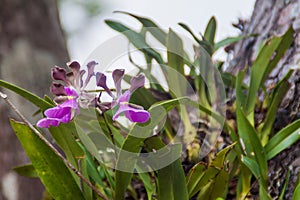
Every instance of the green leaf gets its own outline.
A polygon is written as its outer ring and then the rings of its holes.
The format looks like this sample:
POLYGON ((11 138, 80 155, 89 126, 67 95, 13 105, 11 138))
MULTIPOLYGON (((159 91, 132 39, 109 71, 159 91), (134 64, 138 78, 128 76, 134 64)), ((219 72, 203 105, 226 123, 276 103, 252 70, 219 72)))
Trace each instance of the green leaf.
POLYGON ((229 178, 229 174, 227 171, 223 170, 221 170, 216 176, 213 180, 212 178, 209 183, 203 187, 198 196, 197 199, 201 200, 202 199, 215 199, 220 198, 218 197, 225 198, 226 197, 228 184, 229 178))
POLYGON ((9 83, 3 80, 0 80, 0 86, 10 90, 21 96, 27 100, 43 110, 46 110, 47 108, 54 107, 50 103, 43 99, 30 92, 15 85, 11 83, 9 83))
POLYGON ((267 191, 267 175, 268 169, 266 156, 265 151, 259 139, 255 129, 254 128, 250 123, 243 112, 242 111, 239 105, 236 105, 237 123, 238 129, 238 133, 240 137, 240 141, 244 147, 248 157, 254 159, 258 164, 260 171, 260 176, 259 183, 260 181, 260 186, 265 188, 267 191))
POLYGON ((190 33, 193 38, 194 38, 196 42, 200 44, 205 42, 203 41, 201 41, 193 32, 186 24, 182 23, 178 23, 180 26, 190 33))
POLYGON ((216 43, 215 42, 214 51, 216 51, 220 48, 224 46, 226 46, 237 42, 244 38, 244 36, 239 36, 235 37, 229 37, 222 40, 216 43))
POLYGON ((102 187, 104 188, 105 186, 101 178, 99 172, 98 174, 97 168, 95 164, 91 154, 88 151, 85 146, 83 146, 79 141, 78 143, 79 145, 84 152, 85 154, 84 159, 87 163, 88 175, 98 184, 102 187))
POLYGON ((44 142, 27 126, 21 123, 11 120, 11 124, 15 132, 25 151, 32 163, 39 177, 51 195, 55 199, 76 199, 80 200, 84 199, 84 198, 81 192, 69 170, 64 163, 44 142))
POLYGON ((206 171, 205 169, 206 167, 204 163, 199 163, 192 168, 189 172, 187 176, 187 184, 189 196, 190 198, 194 196, 197 192, 201 191, 198 198, 203 199, 209 197, 209 199, 215 199, 218 197, 225 197, 226 191, 226 184, 228 183, 229 175, 224 166, 225 158, 229 151, 233 148, 236 143, 229 146, 218 152, 214 160, 210 164, 206 171))
POLYGON ((257 179, 259 179, 260 175, 260 170, 257 162, 253 159, 249 157, 245 156, 242 155, 241 160, 248 168, 256 178, 257 179))
POLYGON ((33 165, 31 164, 25 164, 27 165, 18 166, 13 168, 13 170, 19 174, 19 175, 31 178, 37 178, 38 176, 38 175, 33 165))
POLYGON ((149 89, 143 88, 139 88, 131 95, 130 99, 130 103, 137 104, 135 105, 140 105, 144 107, 144 109, 147 109, 157 101, 153 96, 149 89))
POLYGON ((206 29, 204 33, 204 39, 210 43, 212 47, 213 45, 214 47, 214 43, 216 31, 217 25, 215 17, 211 17, 207 25, 206 29))
POLYGON ((152 131, 154 128, 165 116, 170 110, 177 106, 181 104, 187 104, 190 100, 187 98, 181 98, 177 99, 159 102, 153 105, 149 110, 151 118, 150 121, 144 124, 135 124, 126 138, 122 146, 122 151, 119 153, 117 161, 117 169, 124 167, 123 171, 117 170, 115 175, 116 185, 116 194, 115 199, 124 199, 124 195, 128 185, 129 185, 136 162, 136 158, 128 156, 127 152, 135 153, 139 153, 143 145, 145 139, 152 135, 152 131))
POLYGON ((193 193, 197 193, 194 191, 198 183, 201 179, 203 176, 205 172, 206 167, 205 163, 200 162, 193 166, 192 170, 191 168, 186 178, 187 188, 188 189, 189 197, 191 198, 193 193))
POLYGON ((201 40, 196 36, 195 35, 189 27, 183 23, 178 23, 179 25, 191 34, 191 35, 200 46, 205 49, 205 51, 211 55, 212 53, 212 48, 211 44, 207 41, 205 40, 201 40))
POLYGON ((245 38, 253 37, 257 36, 254 34, 250 34, 252 35, 245 36, 241 35, 236 37, 228 37, 216 43, 215 43, 214 47, 214 51, 216 51, 220 48, 224 46, 226 46, 237 42, 245 38))
POLYGON ((216 156, 210 164, 210 166, 214 166, 214 167, 223 169, 224 167, 224 165, 225 159, 228 153, 236 144, 236 142, 234 142, 234 143, 228 146, 217 153, 216 156))
POLYGON ((292 71, 289 71, 285 77, 279 82, 278 83, 274 89, 273 93, 271 94, 272 96, 271 103, 269 107, 265 118, 261 126, 261 137, 262 143, 263 145, 267 143, 269 135, 270 135, 273 127, 273 124, 275 120, 277 111, 279 106, 286 94, 290 87, 290 85, 288 81, 289 78, 292 73, 292 71))
POLYGON ((246 100, 246 99, 244 94, 242 84, 243 86, 243 81, 246 71, 239 71, 237 75, 235 84, 236 86, 235 85, 236 93, 236 102, 237 106, 244 108, 245 108, 246 100))
MULTIPOLYGON (((81 162, 81 158, 84 157, 84 153, 80 147, 79 146, 76 140, 77 138, 77 130, 73 121, 67 124, 60 124, 60 126, 56 127, 50 127, 48 130, 50 131, 51 135, 60 148, 62 149, 68 160, 76 169, 81 169, 81 172, 83 176, 87 179, 89 179, 87 170, 86 166, 86 162, 81 162)), ((85 184, 83 185, 85 193, 84 193, 87 198, 92 192, 91 188, 85 184)), ((75 180, 79 186, 81 185, 81 181, 79 177, 74 174, 72 174, 75 180)))
POLYGON ((291 27, 282 37, 275 37, 270 40, 265 44, 251 67, 250 82, 249 90, 246 103, 247 107, 246 108, 246 114, 254 112, 255 102, 256 97, 259 89, 262 85, 269 74, 276 65, 293 42, 293 31, 291 27))
POLYGON ((170 28, 167 37, 167 48, 168 66, 169 66, 174 69, 182 75, 184 75, 184 60, 183 62, 184 54, 183 43, 180 37, 171 29, 170 28))
MULTIPOLYGON (((188 195, 184 172, 180 161, 181 145, 177 145, 178 148, 175 151, 176 147, 171 150, 175 152, 169 152, 163 155, 165 157, 174 157, 176 160, 165 167, 160 169, 156 171, 157 176, 158 188, 158 199, 175 199, 188 200, 188 195)), ((166 146, 159 137, 152 137, 145 140, 145 145, 149 152, 153 150, 153 149, 158 150, 163 148, 166 146)), ((156 160, 150 163, 150 165, 160 162, 156 160)), ((158 168, 157 166, 154 168, 158 168)))
POLYGON ((67 158, 70 162, 72 165, 77 166, 78 162, 77 163, 78 158, 82 157, 84 154, 83 152, 76 141, 77 130, 74 124, 74 122, 71 122, 67 124, 60 124, 60 126, 56 127, 50 127, 49 130, 51 134, 51 135, 55 141, 64 152, 67 158))
POLYGON ((137 168, 138 175, 142 181, 145 188, 147 192, 147 194, 148 200, 152 200, 153 199, 152 196, 155 192, 155 186, 152 181, 150 176, 149 173, 140 173, 139 168, 137 168))
POLYGON ((268 160, 271 159, 279 153, 285 149, 289 147, 294 143, 300 139, 300 119, 298 120, 297 120, 291 124, 282 129, 271 138, 264 148, 265 148, 266 155, 268 160))
POLYGON ((108 26, 117 31, 125 35, 132 44, 139 50, 155 59, 159 64, 161 64, 163 70, 166 70, 164 66, 164 62, 160 54, 154 50, 146 43, 145 38, 142 34, 136 32, 119 22, 118 22, 111 20, 105 20, 105 22, 108 26))
POLYGON ((296 200, 300 199, 300 184, 298 183, 295 187, 292 199, 295 200, 296 200))
POLYGON ((229 179, 229 175, 228 171, 224 170, 221 170, 216 177, 214 183, 211 195, 211 199, 216 199, 220 197, 225 199, 226 197, 227 192, 228 188, 229 179))
POLYGON ((208 167, 203 176, 202 175, 198 181, 197 180, 197 185, 195 186, 193 190, 189 191, 189 196, 191 197, 193 196, 200 191, 208 184, 209 184, 212 179, 220 172, 220 169, 218 169, 212 166, 213 167, 208 167))
POLYGON ((144 28, 152 34, 161 44, 166 45, 166 40, 167 34, 155 23, 149 19, 147 18, 142 17, 132 14, 128 12, 120 11, 115 11, 115 13, 120 13, 129 15, 135 18, 143 24, 144 28))

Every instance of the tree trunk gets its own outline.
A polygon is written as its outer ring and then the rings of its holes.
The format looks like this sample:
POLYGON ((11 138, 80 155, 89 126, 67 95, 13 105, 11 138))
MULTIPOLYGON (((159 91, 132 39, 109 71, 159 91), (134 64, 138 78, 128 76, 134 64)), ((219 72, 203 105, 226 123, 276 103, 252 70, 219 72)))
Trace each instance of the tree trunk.
MULTIPOLYGON (((283 77, 290 67, 296 68, 300 69, 300 0, 257 0, 254 9, 251 19, 245 22, 240 21, 237 27, 240 27, 243 35, 255 34, 259 34, 258 37, 252 37, 241 41, 235 44, 232 48, 228 48, 233 54, 233 58, 227 70, 235 74, 240 70, 247 66, 251 69, 251 65, 256 58, 260 44, 264 41, 275 35, 283 35, 291 25, 295 31, 294 41, 291 47, 272 72, 266 83, 266 86, 273 84, 283 77)), ((291 199, 291 197, 300 167, 300 142, 299 142, 288 149, 273 159, 269 163, 269 184, 272 197, 278 198, 283 187, 286 176, 289 169, 291 170, 291 175, 286 195, 284 199, 291 199)), ((291 88, 284 100, 277 114, 277 119, 274 126, 274 130, 277 131, 293 121, 300 118, 300 72, 298 69, 292 76, 290 80, 291 84, 291 88)))
MULTIPOLYGON (((48 92, 50 81, 50 67, 55 64, 64 66, 68 60, 68 56, 63 33, 60 26, 57 7, 55 0, 0 0, 0 78, 20 86, 38 95, 42 96, 48 92)), ((9 124, 8 118, 15 116, 1 100, 0 102, 0 199, 16 200, 20 199, 41 199, 43 194, 44 188, 38 179, 33 179, 22 177, 11 171, 12 167, 28 163, 29 161, 9 124)), ((5 90, 9 97, 16 105, 24 115, 28 117, 33 123, 37 122, 35 118, 30 116, 38 109, 20 97, 5 90)))

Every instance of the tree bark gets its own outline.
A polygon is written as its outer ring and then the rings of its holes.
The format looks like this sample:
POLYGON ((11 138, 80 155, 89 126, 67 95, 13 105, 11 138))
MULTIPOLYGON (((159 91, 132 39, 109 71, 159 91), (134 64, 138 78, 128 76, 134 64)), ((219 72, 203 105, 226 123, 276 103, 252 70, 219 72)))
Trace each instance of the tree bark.
MULTIPOLYGON (((20 86, 40 96, 47 94, 50 82, 50 69, 54 64, 64 66, 68 59, 68 55, 63 34, 59 20, 57 6, 55 0, 0 0, 0 78, 20 86)), ((0 101, 0 199, 16 200, 20 199, 42 199, 44 188, 38 179, 33 179, 22 177, 11 171, 12 167, 28 163, 30 163, 9 124, 8 118, 15 116, 11 110, 5 105, 3 101, 0 101)), ((18 96, 5 90, 9 97, 16 105, 24 115, 28 117, 33 123, 37 122, 35 118, 30 116, 38 109, 18 96)))
MULTIPOLYGON (((260 45, 266 40, 275 35, 283 35, 291 25, 295 31, 294 40, 293 44, 275 68, 266 82, 266 86, 270 85, 275 83, 283 77, 291 67, 299 69, 290 78, 291 87, 280 108, 277 114, 277 118, 274 126, 274 130, 277 131, 300 117, 300 59, 300 0, 257 0, 254 9, 251 19, 244 22, 240 20, 238 26, 242 31, 242 35, 258 34, 258 36, 245 39, 233 45, 229 50, 233 55, 233 59, 230 63, 227 71, 234 73, 234 74, 248 66, 251 71, 251 66, 257 55, 260 45)), ((300 168, 300 142, 297 143, 273 159, 269 163, 269 181, 270 191, 273 198, 278 198, 283 187, 288 170, 291 169, 291 175, 287 191, 284 199, 291 199, 298 173, 300 168)))

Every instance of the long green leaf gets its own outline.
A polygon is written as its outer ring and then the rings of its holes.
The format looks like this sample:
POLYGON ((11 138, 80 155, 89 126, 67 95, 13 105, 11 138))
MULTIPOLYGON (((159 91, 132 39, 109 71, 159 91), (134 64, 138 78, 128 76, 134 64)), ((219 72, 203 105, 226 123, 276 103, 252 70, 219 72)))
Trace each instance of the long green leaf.
POLYGON ((285 78, 280 81, 276 86, 274 89, 274 91, 272 94, 272 100, 270 106, 268 107, 268 111, 264 120, 262 124, 261 133, 262 145, 266 144, 270 133, 271 133, 274 121, 275 121, 276 115, 277 112, 281 102, 285 96, 290 86, 289 82, 288 81, 289 78, 292 73, 292 71, 289 71, 285 77, 285 78))
POLYGON ((155 192, 155 186, 152 181, 150 176, 149 173, 140 173, 139 168, 137 168, 138 175, 139 177, 142 181, 147 192, 147 194, 148 200, 152 200, 154 198, 152 197, 155 192))
MULTIPOLYGON (((86 162, 85 161, 81 162, 81 158, 84 157, 84 153, 76 141, 77 135, 77 130, 74 124, 74 122, 71 122, 67 124, 60 124, 60 126, 56 127, 50 127, 48 130, 50 131, 51 135, 55 141, 63 151, 70 163, 78 169, 81 169, 81 172, 85 178, 89 179, 86 162)), ((91 195, 92 191, 90 187, 89 187, 85 184, 83 184, 85 197, 87 197, 91 195)), ((81 180, 77 176, 73 174, 74 178, 79 186, 80 184, 81 186, 81 180)))
POLYGON ((216 31, 217 25, 215 17, 211 17, 207 25, 206 29, 204 33, 204 39, 210 43, 212 47, 213 45, 214 47, 214 43, 216 31))
POLYGON ((41 98, 30 92, 11 83, 9 83, 3 80, 0 80, 0 86, 10 90, 21 96, 30 102, 43 110, 46 110, 47 108, 54 107, 50 103, 41 98))
POLYGON ((247 104, 246 113, 247 115, 254 112, 255 101, 256 95, 259 89, 262 85, 264 81, 271 71, 276 65, 283 55, 293 42, 293 31, 291 27, 282 37, 275 37, 270 40, 264 45, 257 58, 253 64, 251 69, 250 82, 249 90, 247 98, 247 104))
POLYGON ((174 69, 182 75, 184 75, 184 60, 183 62, 184 54, 183 43, 180 37, 171 29, 170 28, 167 37, 167 48, 168 66, 169 66, 174 69))
POLYGON ((224 165, 226 156, 231 149, 233 148, 236 143, 233 144, 225 148, 216 154, 216 156, 205 171, 203 170, 207 167, 203 163, 199 163, 193 167, 190 171, 187 176, 187 185, 190 198, 203 189, 202 194, 199 194, 198 198, 204 198, 209 197, 214 199, 217 197, 224 197, 226 190, 226 185, 228 182, 229 174, 226 170, 224 165), (204 187, 210 182, 209 187, 204 187), (214 190, 214 194, 210 193, 214 190), (218 192, 215 191, 218 190, 218 192))
POLYGON ((191 168, 186 178, 186 180, 189 196, 191 198, 193 193, 195 189, 198 183, 201 179, 203 176, 205 172, 206 167, 205 163, 200 162, 193 166, 192 170, 191 168))
POLYGON ((236 105, 237 113, 236 111, 237 117, 238 133, 240 137, 241 142, 242 142, 248 157, 254 159, 258 164, 260 171, 260 176, 259 183, 260 181, 260 186, 266 189, 267 192, 267 173, 268 171, 267 160, 264 148, 263 148, 256 131, 253 126, 252 126, 239 106, 240 105, 236 105))
MULTIPOLYGON (((158 198, 161 199, 179 199, 183 200, 188 199, 188 195, 187 186, 185 181, 185 177, 183 169, 180 161, 181 145, 178 145, 179 149, 179 150, 176 154, 171 153, 170 152, 168 156, 175 156, 176 160, 167 166, 163 168, 156 171, 157 176, 158 188, 158 198)), ((163 148, 166 146, 159 137, 151 137, 145 141, 145 145, 148 150, 150 151, 154 149, 158 150, 163 148)), ((151 163, 152 164, 156 165, 154 164, 158 163, 157 160, 151 163)), ((166 156, 168 155, 163 155, 166 156)))
POLYGON ((253 159, 246 156, 242 156, 241 160, 248 168, 256 178, 257 179, 259 179, 260 175, 260 169, 256 161, 253 159))
POLYGON ((264 148, 265 148, 266 155, 268 160, 271 159, 279 153, 285 149, 289 147, 294 143, 300 139, 300 133, 299 135, 300 129, 300 119, 282 129, 271 138, 264 148))
POLYGON ((76 141, 77 130, 75 126, 74 127, 74 122, 71 122, 67 124, 60 124, 60 126, 56 127, 50 127, 49 130, 51 134, 51 135, 55 141, 64 152, 65 153, 68 160, 75 166, 77 166, 78 162, 77 163, 78 158, 82 157, 84 154, 83 152, 76 141))
POLYGON ((195 41, 200 44, 205 41, 201 41, 193 32, 186 24, 182 23, 178 23, 178 25, 179 25, 191 34, 191 35, 195 40, 195 41))
POLYGON ((84 198, 72 175, 64 163, 44 142, 27 126, 21 123, 11 120, 11 124, 26 153, 31 161, 39 177, 51 195, 55 199, 76 199, 80 200, 84 199, 84 198))
POLYGON ((229 37, 222 40, 216 43, 215 43, 214 47, 214 51, 216 51, 220 48, 224 46, 232 44, 237 42, 246 37, 244 36, 238 36, 236 37, 229 37))
POLYGON ((150 20, 150 19, 135 15, 131 13, 122 11, 115 11, 115 13, 119 13, 126 14, 135 18, 142 23, 146 30, 150 32, 161 44, 166 45, 166 39, 167 35, 157 24, 150 20))
POLYGON ((154 50, 147 44, 143 35, 134 31, 121 23, 116 21, 110 20, 105 20, 105 22, 108 26, 117 31, 125 35, 132 44, 139 50, 147 54, 156 60, 162 67, 162 69, 166 69, 163 67, 164 63, 164 62, 160 54, 154 50))

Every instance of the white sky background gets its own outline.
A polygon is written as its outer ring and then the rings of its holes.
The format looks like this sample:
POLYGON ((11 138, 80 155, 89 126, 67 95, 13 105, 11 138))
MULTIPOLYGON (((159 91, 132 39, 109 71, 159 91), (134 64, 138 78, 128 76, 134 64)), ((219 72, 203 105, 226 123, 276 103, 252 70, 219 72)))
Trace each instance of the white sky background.
POLYGON ((93 50, 106 41, 118 34, 118 33, 107 26, 104 22, 105 18, 120 21, 133 28, 139 28, 140 24, 134 19, 122 14, 113 13, 113 11, 119 10, 128 12, 149 18, 158 24, 163 28, 167 29, 170 27, 174 30, 182 34, 189 35, 185 30, 178 25, 178 22, 183 22, 189 26, 195 33, 203 32, 210 17, 214 15, 217 21, 217 33, 216 37, 217 41, 225 38, 229 36, 235 36, 239 34, 238 30, 231 25, 239 20, 237 18, 249 19, 252 12, 255 0, 212 0, 208 1, 204 0, 173 0, 169 1, 165 0, 110 0, 108 1, 100 1, 100 5, 102 5, 103 9, 100 15, 88 21, 82 8, 69 2, 63 4, 60 12, 62 24, 67 32, 72 33, 67 40, 71 60, 77 60, 83 63, 93 50))

